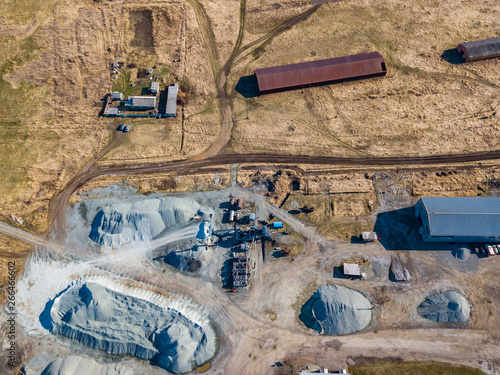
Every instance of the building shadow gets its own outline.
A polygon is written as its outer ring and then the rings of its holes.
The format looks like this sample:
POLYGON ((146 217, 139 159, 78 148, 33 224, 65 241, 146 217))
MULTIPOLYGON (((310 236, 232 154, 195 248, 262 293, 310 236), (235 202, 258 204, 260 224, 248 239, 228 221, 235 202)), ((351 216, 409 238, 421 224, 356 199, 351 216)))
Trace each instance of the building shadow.
POLYGON ((98 117, 104 117, 105 112, 107 104, 108 96, 110 94, 107 94, 102 98, 99 100, 102 102, 102 106, 100 111, 98 115, 98 117))
POLYGON ((256 97, 260 95, 257 79, 254 73, 252 75, 240 77, 234 89, 245 98, 251 98, 256 97))
POLYGON ((160 115, 164 115, 166 111, 167 95, 167 88, 163 89, 165 90, 160 90, 159 99, 158 109, 160 115))
POLYGON ((464 62, 464 61, 458 50, 454 48, 452 49, 445 50, 441 56, 443 60, 447 61, 448 63, 455 64, 460 64, 464 62))
POLYGON ((273 257, 277 259, 282 258, 286 256, 281 250, 274 250, 272 254, 273 257))
POLYGON ((423 242, 419 230, 422 225, 421 219, 416 217, 414 206, 410 207, 379 213, 375 222, 374 231, 381 237, 380 242, 383 247, 387 250, 393 251, 404 250, 420 250, 435 251, 444 250, 449 251, 455 248, 457 244, 451 243, 433 243, 423 242))
POLYGON ((366 242, 358 235, 353 235, 350 240, 351 244, 363 244, 366 242))

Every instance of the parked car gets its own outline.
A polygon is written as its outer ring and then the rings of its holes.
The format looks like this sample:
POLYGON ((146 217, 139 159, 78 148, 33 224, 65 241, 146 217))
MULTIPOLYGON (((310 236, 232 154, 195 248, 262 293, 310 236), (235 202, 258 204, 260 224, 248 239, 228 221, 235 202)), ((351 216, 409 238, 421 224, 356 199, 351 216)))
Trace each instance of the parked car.
POLYGON ((486 251, 484 247, 482 246, 481 245, 480 250, 481 254, 486 255, 486 251))
POLYGON ((500 255, 500 246, 498 245, 493 245, 493 248, 496 254, 496 255, 500 255))
POLYGON ((492 246, 491 245, 487 245, 486 247, 487 251, 487 255, 489 256, 493 256, 496 255, 496 254, 492 246))
POLYGON ((117 129, 117 131, 123 131, 125 125, 123 123, 119 125, 117 129))
POLYGON ((127 132, 130 130, 130 125, 127 125, 124 129, 124 130, 122 131, 127 132))

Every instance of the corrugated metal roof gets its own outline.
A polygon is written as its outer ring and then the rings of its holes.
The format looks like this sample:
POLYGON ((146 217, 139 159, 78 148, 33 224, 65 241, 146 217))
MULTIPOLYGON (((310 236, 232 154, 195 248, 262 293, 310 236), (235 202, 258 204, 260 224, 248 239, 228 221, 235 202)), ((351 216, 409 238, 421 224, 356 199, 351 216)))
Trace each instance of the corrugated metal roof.
POLYGON ((500 198, 476 197, 422 197, 423 206, 428 213, 429 219, 429 230, 431 236, 441 236, 445 237, 452 236, 491 237, 495 237, 500 236, 500 198))
POLYGON ((260 92, 262 92, 297 87, 304 85, 315 84, 319 83, 367 76, 382 75, 386 73, 384 58, 377 52, 347 56, 315 61, 258 69, 255 70, 260 92))
POLYGON ((469 61, 490 58, 496 57, 500 56, 500 38, 491 38, 493 39, 488 39, 469 42, 462 43, 457 46, 457 50, 463 55, 464 60, 469 61))
POLYGON ((344 263, 343 266, 343 271, 345 275, 361 276, 361 272, 358 264, 344 263))
POLYGON ((117 115, 119 112, 118 108, 108 108, 107 113, 109 115, 117 115))
POLYGON ((168 86, 167 95, 170 96, 177 96, 178 92, 178 83, 171 85, 168 86))
POLYGON ((128 98, 129 99, 127 103, 125 103, 125 106, 137 107, 150 108, 154 108, 156 105, 156 97, 152 96, 133 96, 128 98))
POLYGON ((177 83, 173 85, 169 85, 167 91, 167 99, 165 115, 175 116, 176 114, 176 108, 178 89, 178 85, 177 83))

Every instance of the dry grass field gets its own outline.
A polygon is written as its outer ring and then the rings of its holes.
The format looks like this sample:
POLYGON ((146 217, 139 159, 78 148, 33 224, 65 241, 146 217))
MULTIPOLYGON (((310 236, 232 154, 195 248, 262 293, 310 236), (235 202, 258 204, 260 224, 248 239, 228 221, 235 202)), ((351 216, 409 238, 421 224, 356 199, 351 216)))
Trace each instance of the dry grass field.
MULTIPOLYGON (((240 153, 244 150, 325 155, 410 155, 441 154, 496 149, 500 125, 498 111, 500 107, 500 61, 496 59, 466 64, 457 64, 457 57, 452 50, 460 42, 500 36, 500 5, 494 1, 475 2, 471 1, 407 2, 396 1, 384 2, 347 1, 323 5, 305 21, 249 50, 233 68, 229 80, 236 118, 246 117, 236 123, 231 151, 240 153), (353 54, 378 50, 387 60, 388 72, 386 77, 311 88, 250 98, 243 97, 239 92, 231 90, 242 76, 248 76, 257 68, 353 54)), ((275 10, 270 2, 247 2, 248 9, 264 10, 247 15, 246 37, 243 44, 265 34, 278 21, 278 14, 285 14, 282 10, 301 12, 306 8, 294 2, 285 2, 275 10)))
POLYGON ((132 131, 98 163, 105 166, 183 159, 200 154, 212 144, 221 130, 221 90, 228 95, 230 115, 224 119, 234 123, 226 153, 270 153, 352 156, 417 155, 467 152, 496 149, 499 134, 500 61, 495 59, 467 64, 457 64, 452 49, 461 41, 500 36, 500 5, 495 1, 386 2, 348 1, 324 4, 313 9, 309 1, 194 1, 180 2, 158 1, 150 4, 137 1, 49 1, 31 0, 20 8, 17 0, 6 0, 0 6, 2 21, 0 28, 0 96, 5 104, 0 110, 1 152, 0 204, 2 220, 10 221, 10 214, 23 219, 28 230, 40 231, 46 228, 46 206, 88 160, 112 140, 111 128, 121 122, 98 117, 104 96, 113 84, 108 66, 117 56, 143 67, 155 65, 168 71, 162 82, 180 82, 186 98, 176 119, 148 120, 131 120, 132 131), (247 98, 234 89, 241 78, 252 74, 255 68, 340 56, 376 50, 386 58, 389 72, 385 77, 247 98), (310 15, 290 28, 280 27, 290 19, 310 10, 310 15), (219 90, 216 84, 227 64, 227 77, 219 90))

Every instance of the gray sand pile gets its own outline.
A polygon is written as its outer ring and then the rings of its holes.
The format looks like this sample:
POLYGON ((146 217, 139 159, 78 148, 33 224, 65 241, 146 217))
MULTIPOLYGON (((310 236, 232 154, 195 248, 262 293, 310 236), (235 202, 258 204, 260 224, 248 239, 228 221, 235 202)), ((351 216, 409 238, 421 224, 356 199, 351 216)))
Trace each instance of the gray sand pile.
POLYGON ((227 257, 227 249, 218 247, 213 247, 207 246, 195 240, 187 241, 177 242, 164 248, 161 248, 154 252, 153 258, 162 258, 165 263, 182 271, 196 274, 197 277, 215 282, 219 281, 221 276, 220 271, 227 257))
POLYGON ((63 358, 58 358, 51 362, 43 371, 40 375, 120 375, 134 375, 134 371, 125 365, 119 364, 99 364, 94 359, 71 355, 63 358))
POLYGON ((462 260, 468 260, 471 254, 471 252, 469 248, 465 246, 458 246, 458 247, 452 250, 452 255, 456 258, 462 260))
POLYGON ((436 322, 445 323, 447 322, 460 323, 468 321, 470 314, 470 306, 467 300, 457 292, 451 291, 441 293, 432 295, 426 298, 426 300, 419 306, 418 310, 419 314, 426 318, 436 322))
POLYGON ((70 287, 54 300, 49 314, 45 313, 40 318, 44 326, 51 328, 52 332, 72 338, 87 346, 114 354, 129 354, 140 358, 147 359, 171 372, 178 373, 188 372, 208 361, 215 353, 215 334, 211 326, 200 326, 175 310, 159 306, 148 301, 110 290, 99 284, 92 282, 84 282, 70 287))
MULTIPOLYGON (((191 199, 172 197, 165 197, 161 198, 150 198, 126 202, 118 202, 106 205, 97 212, 92 223, 92 228, 89 236, 95 242, 104 246, 117 246, 136 241, 147 241, 155 237, 167 228, 180 224, 184 224, 196 216, 208 218, 213 211, 208 208, 200 206, 197 202, 191 199)), ((205 228, 201 227, 198 236, 202 236, 205 228)))
POLYGON ((348 334, 362 330, 370 323, 372 306, 368 299, 360 293, 356 291, 342 286, 335 285, 321 286, 306 303, 302 308, 299 318, 303 321, 305 325, 317 331, 321 334, 336 335, 348 334))

